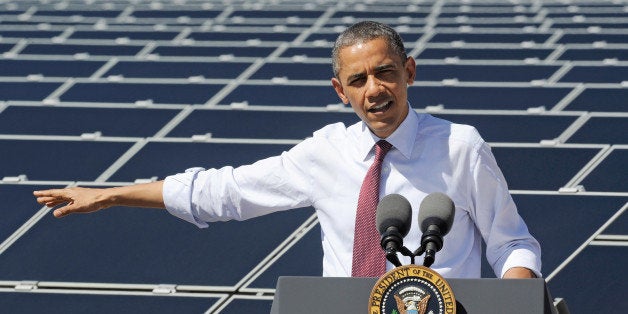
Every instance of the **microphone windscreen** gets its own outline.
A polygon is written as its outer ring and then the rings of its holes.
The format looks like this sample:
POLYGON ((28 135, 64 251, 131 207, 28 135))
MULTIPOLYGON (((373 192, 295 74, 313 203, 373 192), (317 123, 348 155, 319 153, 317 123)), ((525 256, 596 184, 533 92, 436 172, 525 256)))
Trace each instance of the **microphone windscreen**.
POLYGON ((448 233, 453 223, 455 212, 455 206, 453 201, 446 195, 442 193, 431 193, 424 198, 420 205, 418 216, 419 225, 422 232, 425 232, 430 225, 437 225, 439 228, 442 235, 444 235, 448 233))
POLYGON ((396 227, 400 234, 405 237, 408 233, 410 229, 412 212, 410 203, 406 198, 398 194, 389 194, 382 198, 377 206, 376 215, 376 223, 379 233, 382 234, 391 226, 396 227))

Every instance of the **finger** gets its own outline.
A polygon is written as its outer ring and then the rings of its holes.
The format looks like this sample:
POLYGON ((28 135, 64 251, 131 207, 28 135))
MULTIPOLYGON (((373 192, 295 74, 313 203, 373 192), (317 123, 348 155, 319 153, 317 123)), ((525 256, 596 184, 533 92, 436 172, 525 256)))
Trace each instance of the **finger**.
POLYGON ((69 189, 51 189, 47 190, 38 190, 33 192, 34 195, 39 197, 40 196, 59 197, 66 197, 69 191, 69 189))
POLYGON ((61 207, 53 211, 53 215, 57 218, 60 218, 68 215, 72 213, 73 211, 71 206, 70 205, 66 205, 68 206, 61 207))
POLYGON ((41 204, 43 204, 51 202, 58 202, 63 200, 55 197, 49 197, 45 196, 47 197, 37 197, 36 201, 41 204))

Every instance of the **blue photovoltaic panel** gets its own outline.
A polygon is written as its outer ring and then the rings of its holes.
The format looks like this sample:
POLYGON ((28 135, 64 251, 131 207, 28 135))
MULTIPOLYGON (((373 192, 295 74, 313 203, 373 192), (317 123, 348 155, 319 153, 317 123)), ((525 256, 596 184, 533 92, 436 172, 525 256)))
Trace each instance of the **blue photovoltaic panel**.
POLYGON ((101 67, 105 64, 105 62, 97 61, 88 61, 84 60, 78 61, 74 60, 70 61, 54 60, 56 61, 46 60, 0 60, 0 67, 4 76, 24 76, 41 74, 45 77, 89 77, 101 67))
POLYGON ((567 44, 578 44, 599 42, 614 43, 628 43, 628 37, 624 34, 585 34, 571 33, 567 33, 562 35, 558 41, 558 43, 567 44))
POLYGON ((628 60, 628 50, 624 49, 599 49, 601 48, 578 49, 571 47, 564 51, 558 59, 564 60, 585 61, 593 60, 616 59, 620 61, 628 60))
POLYGON ((71 135, 76 136, 86 133, 101 132, 102 136, 150 137, 156 133, 179 112, 178 110, 162 109, 99 108, 51 107, 24 107, 10 106, 0 113, 0 134, 56 135, 71 135))
POLYGON ((287 41, 289 42, 295 39, 300 33, 285 32, 287 33, 277 32, 266 32, 268 33, 256 32, 247 33, 239 32, 218 32, 214 31, 212 32, 193 32, 188 37, 197 41, 241 41, 256 40, 273 42, 278 41, 283 42, 287 41))
POLYGON ((469 59, 472 60, 494 60, 498 59, 505 60, 524 60, 528 58, 532 58, 545 59, 554 49, 543 49, 539 48, 531 49, 503 49, 481 48, 427 48, 418 55, 417 59, 441 59, 457 57, 463 60, 469 59))
POLYGON ((9 50, 16 45, 12 44, 8 44, 0 43, 0 52, 4 53, 5 52, 9 51, 9 50))
POLYGON ((150 178, 154 176, 162 178, 168 175, 182 172, 189 168, 195 167, 212 168, 219 168, 225 166, 238 166, 252 163, 261 159, 277 155, 286 150, 290 149, 292 145, 278 144, 258 144, 184 143, 152 142, 148 144, 111 177, 110 181, 118 182, 133 181, 138 178, 150 178), (154 156, 163 156, 155 159, 154 156))
POLYGON ((561 66, 549 66, 541 65, 537 66, 521 65, 517 66, 499 65, 437 65, 423 64, 419 63, 417 66, 416 81, 440 81, 444 79, 451 79, 455 78, 461 81, 501 82, 529 82, 533 80, 549 79, 554 72, 558 70, 561 66))
POLYGON ((315 58, 331 58, 331 48, 323 47, 325 48, 317 47, 294 47, 288 49, 282 53, 282 57, 305 56, 315 58))
POLYGON ((598 311, 602 308, 608 309, 608 313, 620 313, 624 309, 628 308, 628 298, 625 297, 625 293, 628 289, 628 284, 624 276, 618 275, 625 273, 625 266, 628 262, 628 246, 587 246, 582 253, 578 254, 559 274, 555 279, 547 284, 553 296, 568 295, 570 299, 565 299, 570 311, 576 311, 584 313, 598 311), (577 284, 572 283, 577 277, 577 284), (604 297, 593 297, 598 295, 604 297))
POLYGON ((610 155, 603 160, 601 164, 597 165, 590 174, 587 175, 581 183, 588 191, 614 191, 616 192, 628 190, 628 182, 626 179, 628 176, 628 154, 628 149, 617 149, 612 151, 610 155))
POLYGON ((591 117, 583 126, 579 128, 577 132, 571 136, 568 140, 569 143, 594 143, 617 144, 628 144, 628 120, 624 117, 591 117))
POLYGON ((401 13, 396 11, 388 12, 381 10, 375 12, 371 11, 364 12, 358 11, 344 11, 340 10, 335 12, 332 18, 338 18, 342 19, 347 18, 353 18, 357 20, 373 20, 391 18, 397 19, 401 16, 410 17, 408 18, 417 19, 426 18, 430 12, 405 12, 401 13))
POLYGON ((131 32, 125 31, 84 31, 80 30, 73 33, 70 37, 72 39, 108 39, 127 38, 137 40, 171 40, 175 38, 180 32, 166 31, 135 31, 131 32))
POLYGON ((435 115, 435 116, 454 122, 474 126, 479 132, 485 141, 490 142, 519 142, 538 143, 542 140, 558 138, 577 118, 576 116, 557 116, 535 115, 520 116, 514 115, 484 115, 462 114, 435 115))
POLYGON ((251 79, 270 79, 276 77, 285 77, 291 80, 328 80, 330 81, 333 76, 333 71, 331 65, 328 63, 312 63, 308 64, 302 63, 268 63, 254 73, 251 77, 251 79))
POLYGON ((225 313, 270 313, 272 305, 272 300, 266 300, 244 299, 235 299, 225 307, 223 311, 225 313))
POLYGON ((4 280, 19 280, 23 278, 37 278, 43 281, 74 282, 134 283, 173 283, 189 285, 233 286, 259 263, 314 212, 310 209, 299 209, 271 214, 245 221, 213 222, 210 228, 202 229, 176 218, 162 210, 139 208, 113 208, 90 215, 76 215, 59 220, 51 215, 46 215, 21 238, 19 243, 5 251, 0 259, 0 272, 4 280), (38 259, 29 258, 33 253, 33 248, 37 248, 38 259), (63 233, 63 239, 73 239, 69 241, 56 239, 61 229, 63 233), (80 267, 68 267, 68 265, 80 265, 80 267))
POLYGON ((62 83, 42 82, 2 82, 0 85, 0 100, 28 100, 41 101, 44 99, 59 87, 62 83))
POLYGON ((66 181, 79 180, 87 181, 94 180, 124 153, 133 144, 126 142, 86 141, 57 141, 35 140, 0 140, 0 151, 4 152, 0 156, 0 177, 26 175, 29 180, 62 180, 66 181))
POLYGON ((143 10, 134 10, 131 15, 138 18, 175 18, 184 17, 193 18, 208 19, 217 17, 222 11, 220 10, 143 10))
POLYGON ((321 230, 319 225, 316 226, 310 230, 291 247, 285 254, 270 267, 263 272, 257 279, 247 286, 251 288, 276 287, 279 276, 320 276, 322 273, 322 264, 323 254, 321 242, 321 230))
POLYGON ((628 102, 625 101, 628 99, 628 89, 622 88, 587 88, 573 100, 569 104, 564 110, 611 112, 628 112, 628 102))
POLYGON ((41 206, 38 206, 33 197, 33 190, 56 188, 61 188, 64 186, 55 186, 49 185, 45 186, 6 184, 0 184, 0 199, 2 199, 4 204, 0 206, 0 211, 3 217, 0 221, 0 243, 4 242, 7 238, 16 231, 39 210, 41 206))
POLYGON ((557 190, 566 184, 598 153, 600 149, 592 148, 528 148, 519 147, 515 148, 503 147, 493 147, 492 150, 499 165, 508 183, 509 189, 520 190, 557 190), (546 176, 547 173, 551 173, 551 176, 546 176))
POLYGON ((595 83, 621 83, 628 80, 628 66, 602 66, 604 67, 596 66, 575 66, 560 79, 561 82, 572 82, 595 83))
POLYGON ((159 55, 168 56, 182 56, 205 57, 217 57, 223 55, 232 55, 235 57, 265 57, 269 55, 278 48, 274 47, 262 47, 228 46, 222 45, 216 46, 158 46, 151 52, 159 55))
POLYGON ((223 104, 227 104, 243 102, 247 102, 251 105, 278 106, 306 106, 323 107, 329 104, 337 104, 341 102, 329 81, 329 86, 306 86, 296 85, 288 87, 279 85, 240 85, 220 102, 223 104), (251 97, 248 95, 256 95, 256 97, 251 97))
POLYGON ((114 75, 120 75, 131 78, 187 78, 195 76, 199 76, 215 78, 235 78, 251 65, 251 63, 235 62, 180 62, 150 61, 146 62, 120 61, 103 76, 114 75))
POLYGON ((261 11, 257 10, 234 10, 230 15, 231 17, 258 18, 274 19, 275 18, 288 18, 292 17, 305 18, 317 18, 321 16, 324 12, 323 10, 265 10, 261 11))
POLYGON ((61 35, 62 31, 44 31, 40 30, 36 31, 22 30, 0 30, 0 35, 4 38, 19 38, 17 39, 26 38, 52 38, 61 35))
POLYGON ((100 102, 131 103, 150 100, 156 104, 202 104, 206 102, 222 88, 222 85, 206 84, 197 84, 193 85, 185 84, 157 84, 135 83, 77 83, 60 97, 61 101, 80 102, 100 102))
POLYGON ((549 109, 555 105, 571 91, 571 88, 553 87, 479 87, 421 86, 413 85, 408 89, 409 99, 414 108, 423 108, 427 106, 433 106, 442 104, 445 108, 452 109, 492 109, 515 110, 525 110, 529 108, 544 106, 549 109))
POLYGON ((144 46, 112 45, 86 45, 64 44, 41 44, 31 43, 22 50, 20 52, 21 55, 31 54, 42 55, 72 55, 82 53, 88 53, 89 55, 100 56, 124 56, 126 55, 131 56, 137 54, 144 46))
POLYGON ((549 39, 550 34, 530 34, 522 33, 520 34, 514 33, 444 33, 436 33, 429 41, 433 43, 444 43, 456 41, 461 41, 469 43, 516 43, 529 42, 542 43, 549 39))
POLYGON ((524 220, 528 222, 528 228, 541 244, 542 252, 542 266, 544 278, 553 271, 612 216, 626 203, 626 197, 610 197, 567 195, 512 195, 520 214, 524 220))
POLYGON ((340 122, 344 122, 347 127, 360 119, 352 112, 310 112, 288 111, 283 112, 250 110, 195 110, 167 135, 171 137, 190 137, 194 135, 200 135, 211 133, 213 137, 222 138, 279 138, 302 139, 312 136, 313 132, 328 124, 340 122), (269 126, 268 121, 273 121, 273 127, 269 126), (239 126, 233 127, 234 121, 239 126))
POLYGON ((55 11, 47 10, 37 10, 34 15, 40 17, 72 17, 74 16, 91 17, 114 18, 120 15, 123 12, 120 10, 53 10, 55 11))
POLYGON ((218 300, 214 297, 206 297, 202 298, 196 297, 120 295, 95 294, 47 293, 25 294, 21 292, 0 292, 0 303, 4 309, 11 309, 11 313, 17 314, 38 313, 60 314, 77 313, 107 314, 114 313, 140 313, 144 312, 157 313, 203 313, 218 300))

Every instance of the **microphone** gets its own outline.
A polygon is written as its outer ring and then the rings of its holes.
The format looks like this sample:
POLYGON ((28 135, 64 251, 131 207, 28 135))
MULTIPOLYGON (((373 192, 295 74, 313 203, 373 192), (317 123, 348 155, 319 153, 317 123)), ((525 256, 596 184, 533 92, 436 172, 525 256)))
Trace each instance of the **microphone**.
POLYGON ((421 249, 425 251, 424 264, 425 267, 430 267, 435 259, 435 253, 441 249, 443 244, 443 236, 449 232, 455 216, 455 206, 452 200, 446 195, 442 193, 431 193, 421 202, 418 217, 421 232, 423 233, 421 240, 421 249))
POLYGON ((411 218, 412 212, 410 203, 406 198, 398 194, 391 194, 382 198, 377 207, 376 214, 376 225, 381 237, 381 247, 385 250, 387 259, 397 267, 402 266, 395 252, 400 250, 404 253, 411 253, 407 248, 403 247, 403 239, 409 232, 411 225, 411 218))

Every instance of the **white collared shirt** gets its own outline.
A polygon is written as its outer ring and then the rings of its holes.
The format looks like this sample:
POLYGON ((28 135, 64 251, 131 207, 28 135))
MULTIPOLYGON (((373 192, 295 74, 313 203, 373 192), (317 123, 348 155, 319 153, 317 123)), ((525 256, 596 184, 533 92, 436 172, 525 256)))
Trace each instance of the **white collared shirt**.
MULTIPOLYGON (((499 278, 510 268, 516 266, 527 267, 540 276, 540 245, 529 233, 510 195, 504 178, 488 146, 473 127, 451 123, 426 114, 419 114, 410 109, 407 117, 395 132, 385 140, 394 145, 383 161, 379 198, 392 193, 401 194, 409 200, 413 210, 412 227, 403 244, 412 251, 419 247, 421 235, 417 221, 419 206, 425 196, 434 192, 441 192, 450 196, 456 205, 454 225, 444 239, 444 245, 431 268, 448 278, 476 278, 481 276, 481 240, 487 243, 487 258, 499 278)), ((357 200, 362 181, 375 156, 373 146, 379 138, 371 133, 362 121, 348 127, 341 123, 331 124, 315 132, 312 136, 281 155, 261 160, 253 164, 234 168, 229 166, 217 169, 192 168, 183 173, 167 177, 164 183, 164 201, 169 212, 200 227, 208 227, 207 221, 242 220, 286 209, 311 206, 315 208, 322 230, 323 276, 340 277, 351 276, 352 254, 357 200)), ((409 258, 401 257, 402 264, 410 264, 409 258)), ((388 262, 388 271, 395 266, 388 262)))

